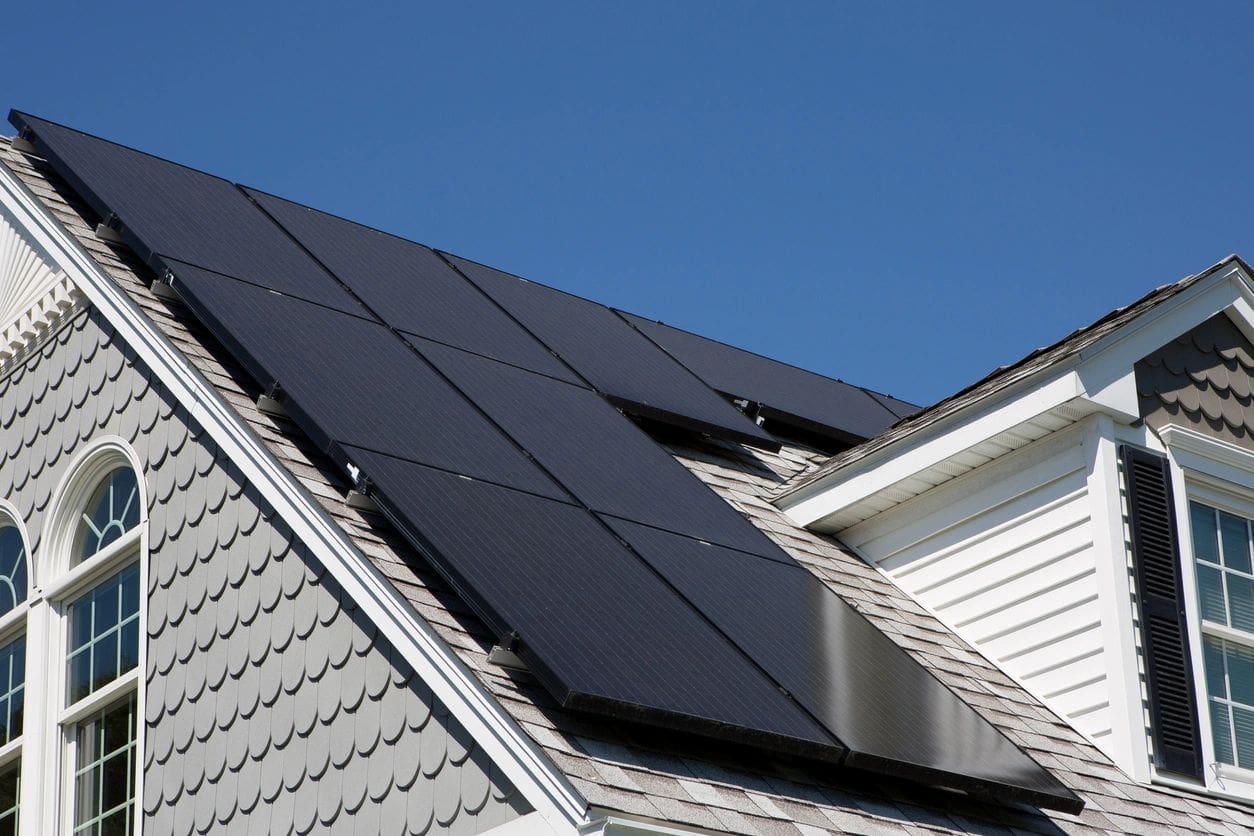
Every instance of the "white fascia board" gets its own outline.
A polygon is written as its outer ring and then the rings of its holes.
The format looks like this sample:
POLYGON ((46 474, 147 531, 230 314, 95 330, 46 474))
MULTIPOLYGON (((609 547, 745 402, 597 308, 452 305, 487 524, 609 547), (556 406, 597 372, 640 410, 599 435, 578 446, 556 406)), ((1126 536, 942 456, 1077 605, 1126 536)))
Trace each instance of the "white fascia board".
POLYGON ((1238 302, 1250 307, 1243 294, 1248 292, 1248 280, 1240 266, 1234 263, 1142 316, 1083 351, 1077 369, 1088 398, 1116 417, 1125 416, 1132 421, 1140 415, 1133 371, 1136 362, 1219 313, 1232 309, 1238 302))
POLYGON ((856 503, 1034 417, 1079 399, 1125 425, 1140 417, 1133 367, 1138 360, 1218 313, 1226 311, 1235 319, 1246 314, 1243 330, 1254 331, 1254 303, 1250 278, 1235 260, 1076 355, 1013 384, 986 404, 976 403, 911 436, 883 448, 777 501, 777 505, 802 527, 821 527, 823 520, 856 503))
POLYGON ((1068 404, 1084 394, 1078 377, 1072 370, 1065 370, 1042 385, 1035 386, 1028 397, 1002 397, 973 414, 964 415, 966 420, 959 426, 924 431, 928 437, 913 442, 904 450, 893 444, 883 449, 882 454, 870 456, 778 501, 778 506, 800 525, 808 527, 862 499, 944 461, 997 434, 1008 431, 1049 410, 1068 404))
POLYGON ((0 201, 67 274, 92 305, 96 307, 128 345, 196 419, 315 556, 386 637, 533 807, 555 828, 568 832, 586 821, 587 804, 566 778, 394 587, 357 548, 296 479, 272 454, 248 425, 168 339, 156 329, 130 297, 9 169, 0 163, 0 201))

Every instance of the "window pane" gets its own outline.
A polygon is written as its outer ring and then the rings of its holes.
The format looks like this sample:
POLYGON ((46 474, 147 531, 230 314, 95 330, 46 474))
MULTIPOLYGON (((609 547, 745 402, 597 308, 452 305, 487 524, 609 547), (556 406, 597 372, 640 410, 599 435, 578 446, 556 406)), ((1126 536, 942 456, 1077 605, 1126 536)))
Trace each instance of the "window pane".
POLYGON ((24 635, 0 648, 0 745, 4 745, 22 734, 24 695, 25 640, 24 635))
POLYGON ((15 526, 0 527, 0 615, 6 613, 25 600, 27 593, 27 577, 26 558, 20 533, 15 526))
POLYGON ((77 537, 76 555, 79 561, 87 559, 109 545, 138 524, 140 511, 137 480, 134 471, 127 466, 112 471, 101 483, 89 500, 82 514, 77 537))
POLYGON ((1254 579, 1231 573, 1225 573, 1226 577, 1229 609, 1230 625, 1234 628, 1246 631, 1254 631, 1254 579))
POLYGON ((1233 722, 1236 750, 1236 766, 1249 768, 1254 765, 1254 711, 1233 707, 1233 722))
POLYGON ((1223 651, 1223 641, 1209 636, 1203 636, 1204 658, 1204 665, 1207 682, 1207 692, 1212 697, 1228 698, 1223 651))
POLYGON ((1230 697, 1232 701, 1254 707, 1254 651, 1232 643, 1224 642, 1225 649, 1230 697))
POLYGON ((1211 701, 1210 708, 1212 731, 1215 748, 1215 757, 1220 763, 1235 764, 1232 742, 1229 711, 1226 705, 1211 701))
POLYGON ((138 581, 139 570, 136 564, 127 567, 76 600, 69 606, 70 640, 67 676, 68 686, 67 703, 71 704, 106 685, 137 666, 139 645, 138 581))
POLYGON ((133 815, 135 783, 135 700, 133 696, 79 724, 76 731, 78 761, 75 766, 75 791, 74 834, 118 833, 130 834, 133 815))
POLYGON ((0 771, 0 836, 14 836, 17 832, 20 801, 20 761, 12 764, 0 771))
POLYGON ((1197 570, 1197 576, 1199 591, 1201 615, 1204 620, 1226 625, 1227 619, 1222 575, 1222 571, 1198 563, 1197 570))
POLYGON ((1191 528, 1195 559, 1216 564, 1220 563, 1219 557, 1217 531, 1214 510, 1198 503, 1190 503, 1191 528))
POLYGON ((1229 568, 1248 573, 1251 571, 1251 565, 1247 524, 1244 519, 1224 512, 1220 512, 1220 526, 1224 565, 1229 568))

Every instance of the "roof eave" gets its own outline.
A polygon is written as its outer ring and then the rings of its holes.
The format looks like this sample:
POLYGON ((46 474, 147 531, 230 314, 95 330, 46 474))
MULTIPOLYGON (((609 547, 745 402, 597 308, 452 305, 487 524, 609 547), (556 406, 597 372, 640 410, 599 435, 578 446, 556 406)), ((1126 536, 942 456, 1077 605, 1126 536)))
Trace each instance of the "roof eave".
POLYGON ((1043 366, 1032 368, 1023 361, 982 382, 989 391, 944 413, 951 398, 902 425, 900 434, 884 443, 867 442, 864 453, 855 447, 774 497, 774 503, 801 526, 835 533, 920 494, 949 479, 1095 413, 1103 413, 1124 424, 1138 420, 1138 405, 1132 369, 1134 362, 1210 315, 1230 309, 1240 314, 1233 319, 1253 322, 1254 301, 1248 265, 1231 255, 1206 270, 1153 293, 1120 312, 1128 312, 1157 294, 1161 295, 1104 336, 1092 340, 1094 328, 1109 316, 1048 349, 1059 356, 1043 366))

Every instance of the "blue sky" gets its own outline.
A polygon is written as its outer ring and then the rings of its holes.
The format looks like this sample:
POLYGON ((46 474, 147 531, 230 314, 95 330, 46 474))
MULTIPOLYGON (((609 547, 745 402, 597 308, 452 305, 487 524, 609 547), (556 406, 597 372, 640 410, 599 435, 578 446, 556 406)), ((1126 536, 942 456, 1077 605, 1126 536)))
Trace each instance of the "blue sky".
POLYGON ((6 9, 0 40, 6 66, 2 102, 609 303, 906 399, 929 403, 1163 283, 1202 269, 1233 251, 1254 257, 1254 152, 1254 53, 1243 41, 1254 28, 1254 7, 1237 4, 702 2, 636 3, 334 3, 92 4, 20 3, 6 9))

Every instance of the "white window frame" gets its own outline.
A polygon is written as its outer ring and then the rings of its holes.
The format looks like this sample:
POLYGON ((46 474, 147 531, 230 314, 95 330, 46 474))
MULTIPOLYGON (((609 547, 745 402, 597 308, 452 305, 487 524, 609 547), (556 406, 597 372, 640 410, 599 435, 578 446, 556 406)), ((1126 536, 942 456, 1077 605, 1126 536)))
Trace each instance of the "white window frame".
MULTIPOLYGON (((1254 521, 1254 453, 1187 428, 1172 425, 1162 429, 1159 434, 1169 454, 1176 516, 1181 578, 1185 599, 1186 625, 1195 694, 1194 704, 1202 753, 1204 787, 1210 794, 1254 802, 1254 770, 1221 763, 1216 758, 1204 664, 1203 635, 1209 635, 1254 648, 1254 635, 1215 624, 1202 625, 1189 503, 1195 501, 1254 521)), ((1165 783, 1176 783, 1173 779, 1156 774, 1155 780, 1165 783)))
MULTIPOLYGON (((17 508, 7 501, 0 500, 0 527, 15 527, 22 541, 27 568, 27 595, 25 600, 0 617, 0 648, 28 632, 27 618, 31 593, 33 586, 33 563, 29 540, 21 515, 17 508)), ((24 750, 29 748, 27 741, 31 739, 29 718, 30 688, 29 678, 30 655, 28 651, 27 656, 27 668, 24 672, 24 717, 22 734, 0 747, 0 770, 5 769, 23 757, 24 750)), ((25 800, 21 795, 19 786, 19 833, 23 816, 23 808, 25 800)), ((27 649, 29 652, 29 639, 27 635, 27 649)), ((19 763, 19 769, 25 768, 19 763)), ((24 772, 20 780, 25 779, 24 772)))
MULTIPOLYGON (((19 832, 22 836, 73 833, 74 772, 77 724, 126 696, 135 694, 136 730, 133 833, 142 833, 142 814, 145 710, 143 678, 147 663, 148 497, 142 464, 130 446, 120 437, 108 436, 92 440, 71 461, 53 494, 43 526, 38 555, 32 560, 28 549, 28 595, 25 616, 27 640, 26 705, 21 785, 22 793, 19 832), (139 566, 139 645, 137 667, 66 708, 68 605, 96 584, 134 562, 139 566), (81 512, 102 478, 118 467, 130 467, 136 475, 140 522, 108 546, 75 566, 72 552, 81 512)), ((4 635, 6 618, 0 620, 0 636, 4 635)))

